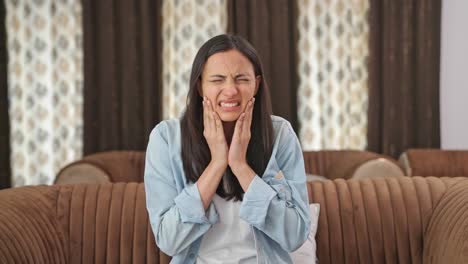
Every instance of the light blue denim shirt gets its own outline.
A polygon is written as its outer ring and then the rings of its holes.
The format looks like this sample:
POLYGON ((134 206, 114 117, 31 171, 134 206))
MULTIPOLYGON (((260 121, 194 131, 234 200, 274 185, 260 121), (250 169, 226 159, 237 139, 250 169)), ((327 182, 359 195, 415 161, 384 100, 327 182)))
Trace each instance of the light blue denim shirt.
MULTIPOLYGON (((240 210, 240 217, 251 225, 253 232, 256 246, 258 263, 293 263, 288 253, 300 247, 307 238, 309 232, 310 220, 304 163, 302 151, 298 140, 289 122, 280 117, 272 116, 272 121, 274 132, 274 142, 272 154, 263 176, 256 175, 244 195, 240 210)), ((171 263, 195 263, 203 236, 213 224, 217 223, 218 215, 213 201, 205 212, 196 183, 187 183, 183 168, 181 156, 181 136, 179 119, 171 119, 159 123, 151 133, 147 149, 144 179, 145 184, 147 207, 150 221, 157 245, 163 252, 173 257, 171 263)))

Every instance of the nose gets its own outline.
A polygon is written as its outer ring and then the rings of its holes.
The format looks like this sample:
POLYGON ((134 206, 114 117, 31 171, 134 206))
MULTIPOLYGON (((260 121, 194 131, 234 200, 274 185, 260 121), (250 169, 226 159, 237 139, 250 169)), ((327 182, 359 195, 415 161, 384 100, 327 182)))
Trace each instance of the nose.
POLYGON ((234 96, 238 94, 238 89, 235 82, 233 80, 229 80, 231 81, 226 82, 226 86, 223 89, 223 93, 228 96, 230 97, 234 96))

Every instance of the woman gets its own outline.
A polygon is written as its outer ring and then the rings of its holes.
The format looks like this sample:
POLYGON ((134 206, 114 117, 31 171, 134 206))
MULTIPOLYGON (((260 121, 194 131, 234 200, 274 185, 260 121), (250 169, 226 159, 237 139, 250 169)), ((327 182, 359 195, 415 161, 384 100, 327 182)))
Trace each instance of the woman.
POLYGON ((267 85, 263 77, 263 69, 257 52, 247 41, 238 36, 219 35, 206 42, 197 53, 192 68, 186 109, 181 119, 163 121, 155 127, 151 133, 146 155, 145 182, 147 205, 151 224, 158 247, 167 254, 173 256, 172 263, 293 263, 288 253, 299 247, 307 238, 310 223, 308 205, 308 198, 302 152, 296 136, 289 123, 280 117, 272 116, 267 85))

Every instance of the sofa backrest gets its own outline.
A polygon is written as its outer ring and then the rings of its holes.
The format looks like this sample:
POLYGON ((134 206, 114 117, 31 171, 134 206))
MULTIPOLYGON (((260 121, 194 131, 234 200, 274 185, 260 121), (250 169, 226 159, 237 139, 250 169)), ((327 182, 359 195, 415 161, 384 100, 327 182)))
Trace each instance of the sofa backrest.
MULTIPOLYGON (((0 191, 0 263, 20 262, 25 263, 132 263, 169 263, 170 258, 157 249, 148 220, 145 201, 144 185, 140 183, 117 183, 97 185, 65 185, 26 187, 17 188, 0 191)), ((321 207, 317 235, 317 255, 320 263, 422 263, 425 232, 435 207, 448 188, 464 178, 402 177, 400 178, 375 178, 360 180, 339 180, 320 182, 308 182, 309 202, 319 203, 321 207)))
MULTIPOLYGON (((143 182, 144 174, 145 152, 141 151, 110 151, 89 155, 78 161, 72 163, 61 169, 56 178, 55 183, 60 184, 91 183, 122 182, 143 182)), ((389 157, 366 151, 348 150, 323 150, 319 151, 307 151, 303 152, 306 173, 313 175, 318 175, 328 179, 360 177, 377 176, 404 176, 403 170, 399 167, 398 163, 389 157)))
POLYGON ((399 177, 404 176, 404 172, 396 161, 391 157, 367 151, 357 150, 321 150, 319 151, 307 151, 303 152, 306 173, 313 175, 323 176, 328 179, 336 179, 341 178, 346 179, 353 178, 382 177, 399 177))
POLYGON ((58 173, 55 180, 55 184, 86 183, 132 182, 143 182, 144 175, 145 155, 145 151, 109 151, 107 152, 102 152, 89 155, 62 168, 58 173))
POLYGON ((407 176, 424 176, 451 177, 468 176, 468 150, 451 150, 429 149, 410 149, 401 154, 399 160, 407 176))

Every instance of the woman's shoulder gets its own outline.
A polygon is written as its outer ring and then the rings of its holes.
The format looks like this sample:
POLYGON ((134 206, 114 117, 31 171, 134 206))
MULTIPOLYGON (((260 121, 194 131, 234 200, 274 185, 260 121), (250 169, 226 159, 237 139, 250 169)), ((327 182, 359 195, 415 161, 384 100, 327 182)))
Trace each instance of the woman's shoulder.
POLYGON ((168 137, 179 134, 180 128, 180 119, 176 118, 171 118, 173 119, 169 119, 161 121, 154 127, 151 133, 152 135, 154 134, 158 134, 164 137, 168 137))
POLYGON ((289 121, 279 116, 271 115, 273 129, 275 132, 275 134, 277 134, 282 131, 284 130, 288 131, 293 131, 292 127, 289 121))
POLYGON ((273 124, 277 123, 278 124, 289 123, 289 121, 288 121, 282 117, 274 115, 271 115, 271 117, 273 124))
POLYGON ((289 121, 281 117, 272 115, 271 118, 272 118, 272 122, 274 133, 274 149, 276 148, 280 148, 282 149, 286 146, 290 145, 297 140, 297 137, 294 130, 291 125, 289 121))

